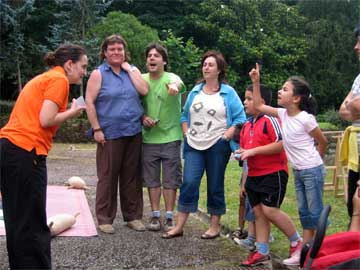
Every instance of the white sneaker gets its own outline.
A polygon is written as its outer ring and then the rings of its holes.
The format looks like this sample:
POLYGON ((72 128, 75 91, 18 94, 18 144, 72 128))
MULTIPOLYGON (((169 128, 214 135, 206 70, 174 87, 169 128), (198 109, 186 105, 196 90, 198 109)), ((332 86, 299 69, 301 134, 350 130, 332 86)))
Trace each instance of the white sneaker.
POLYGON ((239 245, 247 249, 251 252, 255 251, 256 249, 255 242, 251 241, 249 238, 243 239, 237 239, 237 237, 235 241, 235 238, 234 241, 239 245))
POLYGON ((284 265, 289 265, 293 266, 300 265, 300 260, 302 245, 302 241, 298 241, 297 245, 295 247, 291 247, 290 250, 291 250, 291 254, 289 258, 282 261, 284 265))

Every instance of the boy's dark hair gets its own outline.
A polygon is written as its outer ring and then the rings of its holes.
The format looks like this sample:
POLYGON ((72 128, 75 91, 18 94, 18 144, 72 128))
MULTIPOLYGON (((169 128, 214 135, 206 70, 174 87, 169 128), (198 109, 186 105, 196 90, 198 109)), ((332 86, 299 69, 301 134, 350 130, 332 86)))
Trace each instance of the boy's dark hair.
POLYGON ((316 115, 317 111, 317 104, 315 99, 311 94, 310 87, 307 81, 304 79, 298 76, 292 76, 286 80, 291 83, 294 86, 293 93, 294 96, 298 96, 301 98, 300 101, 299 106, 300 110, 308 112, 310 114, 316 115))
POLYGON ((360 22, 355 28, 354 31, 356 39, 360 34, 360 22))
MULTIPOLYGON (((266 86, 262 84, 260 84, 260 91, 262 99, 264 99, 266 105, 270 105, 271 103, 272 95, 272 91, 266 86)), ((248 85, 246 89, 248 91, 253 92, 253 87, 252 85, 248 85)))
POLYGON ((156 42, 151 42, 153 43, 148 44, 145 50, 145 55, 146 59, 150 50, 155 49, 161 55, 163 59, 166 64, 164 66, 164 70, 167 71, 168 61, 168 53, 165 47, 162 45, 156 42))

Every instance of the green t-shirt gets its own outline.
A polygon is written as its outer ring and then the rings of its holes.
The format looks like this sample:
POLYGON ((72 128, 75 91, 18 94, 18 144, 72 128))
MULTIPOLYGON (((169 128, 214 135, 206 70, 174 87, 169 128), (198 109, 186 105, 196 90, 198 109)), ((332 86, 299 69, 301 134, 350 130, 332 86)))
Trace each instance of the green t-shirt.
POLYGON ((154 80, 150 79, 149 73, 143 74, 142 76, 149 85, 149 91, 147 95, 142 98, 144 110, 144 114, 155 120, 159 120, 156 126, 149 128, 143 126, 143 143, 149 143, 158 144, 171 142, 179 140, 182 140, 182 132, 180 120, 181 112, 181 93, 185 92, 186 88, 179 76, 175 74, 167 72, 164 72, 160 79, 154 80), (180 80, 181 84, 181 88, 179 92, 176 96, 169 96, 167 90, 166 84, 175 82, 180 80))

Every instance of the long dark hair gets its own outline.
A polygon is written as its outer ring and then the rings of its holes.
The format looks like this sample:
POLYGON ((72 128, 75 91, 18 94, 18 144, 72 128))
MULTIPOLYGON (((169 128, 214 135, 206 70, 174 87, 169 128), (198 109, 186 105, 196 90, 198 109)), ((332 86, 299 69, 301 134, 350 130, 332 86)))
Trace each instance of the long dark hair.
POLYGON ((53 52, 49 52, 45 55, 44 60, 45 63, 50 67, 57 66, 61 66, 63 67, 65 63, 69 60, 71 60, 75 62, 79 61, 82 56, 86 54, 86 50, 82 47, 78 45, 70 44, 65 44, 60 46, 53 52))
POLYGON ((300 101, 299 106, 300 110, 305 111, 311 114, 316 115, 317 113, 317 104, 315 99, 311 94, 309 83, 304 79, 298 76, 291 76, 291 77, 287 79, 293 86, 293 94, 294 96, 298 96, 300 97, 300 101))

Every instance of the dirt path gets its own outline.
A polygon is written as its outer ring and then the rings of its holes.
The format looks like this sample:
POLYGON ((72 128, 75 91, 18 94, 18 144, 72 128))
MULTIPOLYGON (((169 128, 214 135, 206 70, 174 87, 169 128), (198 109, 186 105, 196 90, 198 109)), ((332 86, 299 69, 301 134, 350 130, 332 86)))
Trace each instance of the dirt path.
MULTIPOLYGON (((117 233, 112 235, 100 234, 96 237, 81 238, 77 237, 57 237, 52 240, 52 257, 53 269, 165 269, 171 269, 175 270, 182 269, 210 270, 215 269, 243 269, 238 265, 247 255, 246 251, 241 249, 226 238, 219 238, 215 240, 201 240, 200 235, 206 229, 205 225, 196 218, 192 216, 186 226, 184 237, 166 240, 160 238, 161 232, 135 232, 126 227, 121 217, 120 211, 114 224, 117 233)), ((56 144, 47 159, 48 171, 48 185, 61 185, 70 177, 76 175, 82 177, 90 187, 86 194, 91 211, 94 217, 95 189, 96 181, 95 146, 91 144, 85 145, 56 144)), ((0 237, 0 269, 7 269, 7 255, 5 245, 5 237, 0 237)), ((144 221, 148 220, 149 206, 146 192, 144 196, 145 204, 144 221)), ((273 269, 279 269, 278 265, 273 269)))

